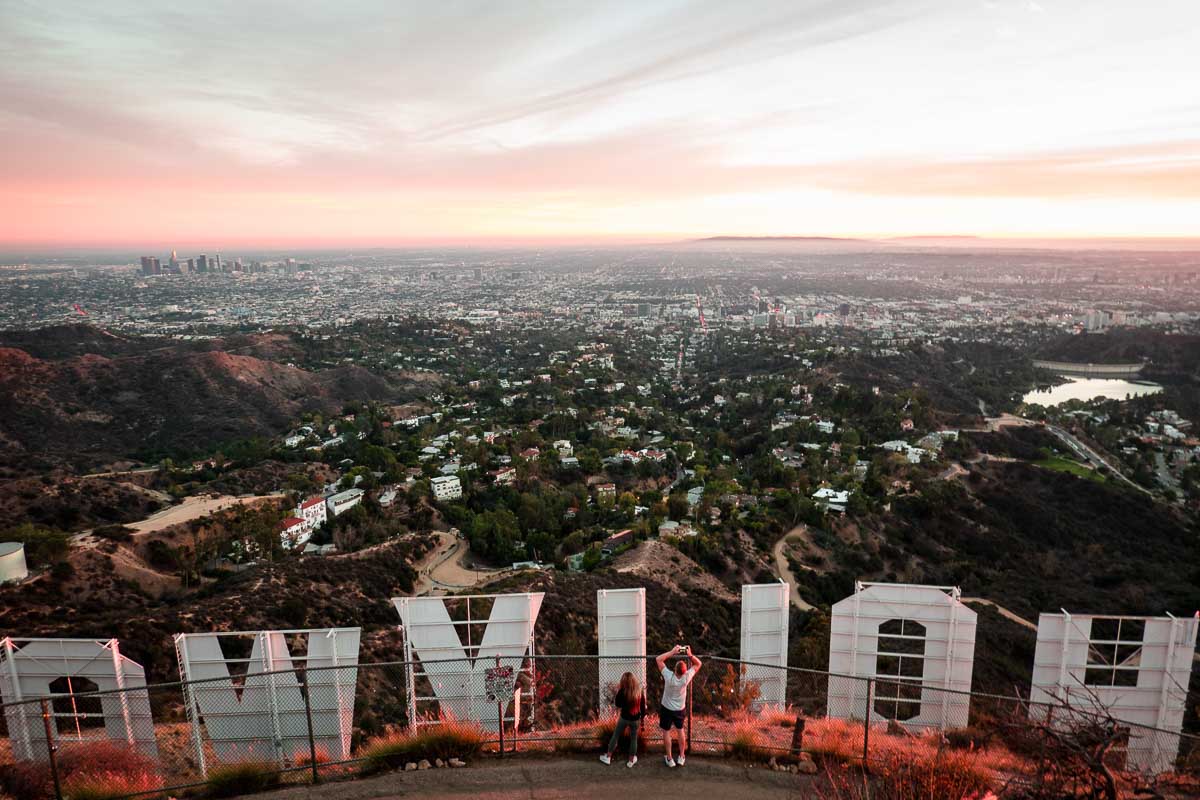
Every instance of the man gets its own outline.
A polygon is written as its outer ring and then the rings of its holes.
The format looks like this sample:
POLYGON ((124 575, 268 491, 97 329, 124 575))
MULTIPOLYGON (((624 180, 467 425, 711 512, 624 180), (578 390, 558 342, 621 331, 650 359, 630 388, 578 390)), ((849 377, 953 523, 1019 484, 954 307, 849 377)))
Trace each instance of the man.
POLYGON ((690 646, 678 645, 656 657, 656 665, 664 681, 663 696, 659 711, 660 727, 663 732, 664 760, 667 767, 683 766, 686 759, 684 733, 683 729, 686 716, 686 689, 703 663, 691 653, 690 646), (678 760, 672 758, 671 728, 675 727, 679 748, 678 760), (666 659, 683 654, 687 661, 681 658, 674 665, 674 670, 667 668, 666 659))

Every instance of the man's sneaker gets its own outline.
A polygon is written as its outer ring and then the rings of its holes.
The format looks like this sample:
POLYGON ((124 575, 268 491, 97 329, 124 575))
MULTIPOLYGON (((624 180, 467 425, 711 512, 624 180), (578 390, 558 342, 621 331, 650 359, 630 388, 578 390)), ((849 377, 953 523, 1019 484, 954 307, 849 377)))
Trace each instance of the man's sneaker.
POLYGON ((669 756, 664 756, 664 761, 665 765, 669 768, 674 768, 676 765, 675 761, 669 756))
POLYGON ((599 756, 599 760, 606 765, 611 765, 611 756, 607 754, 599 756))
POLYGON ((632 756, 627 762, 627 768, 632 768, 637 762, 637 756, 632 756))
POLYGON ((678 757, 676 761, 677 765, 681 767, 685 765, 686 759, 686 755, 681 753, 678 757))

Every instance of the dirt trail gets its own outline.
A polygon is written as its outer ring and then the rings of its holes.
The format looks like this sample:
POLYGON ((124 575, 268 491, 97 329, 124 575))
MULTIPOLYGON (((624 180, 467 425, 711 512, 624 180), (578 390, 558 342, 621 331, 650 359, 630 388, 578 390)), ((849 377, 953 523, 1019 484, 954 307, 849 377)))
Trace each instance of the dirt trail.
POLYGON ((792 604, 804 611, 813 610, 813 606, 802 598, 799 592, 785 552, 788 540, 794 536, 799 537, 807 537, 807 526, 800 525, 790 531, 777 541, 773 549, 773 555, 778 576, 788 583, 792 604))
POLYGON ((974 603, 989 606, 994 608, 1004 617, 1028 629, 1036 631, 1037 625, 1002 606, 988 599, 976 597, 961 597, 962 603, 974 603))
POLYGON ((216 496, 199 496, 187 497, 178 505, 164 509, 138 522, 128 523, 126 527, 133 529, 135 536, 156 532, 171 526, 193 520, 239 504, 251 504, 265 500, 277 500, 286 496, 282 493, 265 495, 237 497, 228 495, 216 496))
POLYGON ((420 596, 426 594, 433 588, 434 581, 430 573, 457 551, 459 540, 452 534, 442 531, 433 531, 432 533, 438 540, 437 545, 419 562, 412 566, 418 571, 418 578, 414 585, 413 596, 420 596))
POLYGON ((470 548, 468 542, 445 532, 434 532, 440 539, 439 545, 431 556, 423 561, 424 566, 420 567, 418 580, 414 587, 414 596, 428 594, 438 589, 447 590, 456 590, 467 589, 499 579, 513 573, 513 570, 505 568, 489 569, 478 569, 468 566, 466 562, 470 555, 470 548))

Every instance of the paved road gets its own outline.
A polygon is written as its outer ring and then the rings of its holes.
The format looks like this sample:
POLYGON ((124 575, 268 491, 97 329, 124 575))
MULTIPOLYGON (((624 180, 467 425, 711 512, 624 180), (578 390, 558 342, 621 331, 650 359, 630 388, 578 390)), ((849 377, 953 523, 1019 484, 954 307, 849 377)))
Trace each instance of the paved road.
POLYGON ((761 767, 747 768, 728 761, 693 758, 684 768, 667 769, 658 756, 648 756, 631 770, 618 763, 607 767, 588 757, 563 757, 555 758, 521 757, 503 762, 484 760, 464 768, 391 773, 368 779, 324 784, 314 787, 299 787, 256 796, 268 800, 429 800, 436 798, 451 800, 604 800, 626 797, 668 797, 737 798, 743 800, 816 797, 818 778, 773 772, 761 767))
POLYGON ((1176 491, 1180 490, 1180 482, 1171 472, 1166 461, 1164 454, 1161 450, 1155 452, 1156 475, 1161 485, 1168 489, 1176 491))
POLYGON ((1132 487, 1152 497, 1154 493, 1138 484, 1126 476, 1117 468, 1105 460, 1099 453, 1065 430, 1055 425, 1049 425, 1045 427, 1066 444, 1075 454, 1089 463, 1095 468, 1105 467, 1108 473, 1132 487))
MULTIPOLYGON (((1072 452, 1095 468, 1104 467, 1117 479, 1146 494, 1153 496, 1153 492, 1138 484, 1126 476, 1115 466, 1107 461, 1102 455, 1070 433, 1056 425, 1046 424, 1045 428, 1066 444, 1072 452)), ((1038 422, 1006 413, 998 417, 986 418, 984 430, 995 431, 1011 426, 1036 426, 1038 422)), ((979 429, 962 429, 966 430, 981 430, 979 429)))

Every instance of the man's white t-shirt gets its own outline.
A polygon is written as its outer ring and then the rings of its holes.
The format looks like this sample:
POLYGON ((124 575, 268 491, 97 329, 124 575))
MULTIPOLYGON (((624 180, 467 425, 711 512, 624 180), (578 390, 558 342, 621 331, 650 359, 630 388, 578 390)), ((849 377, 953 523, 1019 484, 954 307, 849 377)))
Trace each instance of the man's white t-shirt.
POLYGON ((673 670, 663 667, 662 676, 664 680, 664 688, 662 700, 662 706, 669 710, 680 711, 685 709, 686 689, 696 674, 695 668, 688 669, 682 677, 676 675, 673 670))

